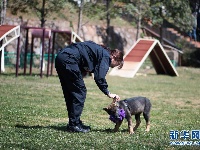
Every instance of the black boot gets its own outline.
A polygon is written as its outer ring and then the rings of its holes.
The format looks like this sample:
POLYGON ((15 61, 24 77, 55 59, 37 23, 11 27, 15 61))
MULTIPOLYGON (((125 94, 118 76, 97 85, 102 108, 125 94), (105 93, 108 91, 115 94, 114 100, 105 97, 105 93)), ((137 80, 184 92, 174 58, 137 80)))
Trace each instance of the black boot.
POLYGON ((82 121, 80 119, 79 123, 82 127, 84 129, 91 130, 90 126, 84 125, 82 121))
POLYGON ((79 132, 86 133, 90 131, 90 129, 86 129, 84 128, 80 125, 73 126, 69 125, 67 125, 67 131, 70 132, 79 132))

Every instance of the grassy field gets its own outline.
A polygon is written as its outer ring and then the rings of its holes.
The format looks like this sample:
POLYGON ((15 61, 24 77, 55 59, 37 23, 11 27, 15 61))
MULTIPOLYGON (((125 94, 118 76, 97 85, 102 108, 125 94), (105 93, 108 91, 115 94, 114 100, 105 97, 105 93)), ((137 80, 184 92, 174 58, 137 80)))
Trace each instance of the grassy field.
MULTIPOLYGON (((0 74, 0 149, 5 150, 10 149, 45 150, 50 149, 57 150, 90 149, 111 150, 120 150, 129 149, 133 150, 154 149, 156 150, 161 149, 200 149, 200 146, 175 146, 170 145, 170 130, 178 130, 179 132, 183 130, 200 130, 200 103, 199 99, 200 93, 200 69, 181 67, 177 69, 180 77, 175 77, 160 75, 153 73, 137 76, 131 79, 125 78, 107 76, 107 81, 109 84, 109 91, 120 95, 122 99, 140 95, 148 97, 152 101, 151 122, 151 127, 150 132, 145 133, 145 122, 143 118, 140 126, 134 135, 129 135, 127 128, 127 121, 124 121, 119 132, 113 133, 114 124, 108 119, 109 115, 101 109, 110 104, 111 100, 102 94, 91 77, 85 78, 85 82, 88 92, 83 113, 81 117, 84 123, 91 126, 92 131, 86 134, 80 133, 69 133, 65 131, 66 125, 68 121, 65 105, 58 77, 55 76, 47 78, 45 77, 41 79, 39 76, 20 76, 16 79, 13 74, 0 74)), ((195 140, 188 138, 184 140, 179 137, 176 141, 200 141, 199 139, 195 140)))

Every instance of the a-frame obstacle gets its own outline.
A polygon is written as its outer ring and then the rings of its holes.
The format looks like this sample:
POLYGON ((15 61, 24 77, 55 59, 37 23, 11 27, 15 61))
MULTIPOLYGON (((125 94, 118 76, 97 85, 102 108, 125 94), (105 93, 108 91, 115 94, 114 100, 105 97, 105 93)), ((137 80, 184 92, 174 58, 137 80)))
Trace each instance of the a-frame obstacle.
POLYGON ((122 69, 113 68, 109 74, 109 75, 113 75, 130 78, 134 77, 137 72, 144 62, 149 55, 149 57, 154 67, 157 74, 164 74, 172 76, 178 76, 178 74, 176 70, 166 53, 164 49, 158 40, 154 39, 139 39, 131 48, 128 53, 124 56, 124 65, 122 69))
MULTIPOLYGON (((19 26, 9 25, 0 25, 0 73, 5 71, 4 62, 4 48, 11 42, 16 39, 18 39, 17 50, 17 55, 19 58, 19 52, 20 36, 20 26, 18 25, 19 26)), ((16 59, 16 68, 18 67, 19 63, 18 59, 17 61, 16 59)), ((17 73, 17 70, 16 71, 17 73)))

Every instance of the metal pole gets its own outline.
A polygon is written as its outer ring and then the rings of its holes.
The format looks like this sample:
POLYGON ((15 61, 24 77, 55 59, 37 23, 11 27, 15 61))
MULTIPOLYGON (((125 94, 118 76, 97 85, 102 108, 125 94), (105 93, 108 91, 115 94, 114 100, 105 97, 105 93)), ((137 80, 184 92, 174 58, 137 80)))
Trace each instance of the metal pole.
POLYGON ((28 42, 28 36, 29 28, 27 28, 26 31, 26 38, 25 49, 24 53, 25 51, 24 58, 24 76, 26 74, 27 60, 27 56, 28 42))
POLYGON ((19 64, 20 51, 19 46, 20 48, 20 35, 18 38, 17 50, 17 54, 16 65, 16 78, 18 76, 19 64))
POLYGON ((33 47, 34 37, 32 37, 31 45, 31 49, 30 62, 30 73, 28 74, 32 75, 32 70, 33 56, 33 47))
MULTIPOLYGON (((1 61, 2 53, 2 49, 0 52, 0 75, 1 73, 1 61)), ((0 48, 2 46, 3 40, 1 40, 0 43, 0 48)))
POLYGON ((55 37, 56 33, 54 31, 53 33, 53 37, 52 50, 52 54, 51 67, 51 75, 53 75, 53 65, 55 57, 54 58, 54 53, 55 41, 55 37))
POLYGON ((45 32, 45 28, 43 28, 43 32, 42 41, 42 57, 41 62, 40 75, 41 79, 43 76, 43 70, 42 72, 43 66, 44 52, 44 42, 45 32))
POLYGON ((48 57, 47 70, 47 78, 49 75, 49 71, 50 59, 50 55, 51 41, 51 35, 49 38, 49 42, 48 53, 48 57))

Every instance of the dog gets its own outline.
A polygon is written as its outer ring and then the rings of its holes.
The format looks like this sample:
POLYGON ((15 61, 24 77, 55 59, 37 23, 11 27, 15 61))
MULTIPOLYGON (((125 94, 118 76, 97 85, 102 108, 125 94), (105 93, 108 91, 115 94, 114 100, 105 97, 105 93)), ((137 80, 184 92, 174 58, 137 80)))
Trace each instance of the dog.
POLYGON ((140 118, 140 114, 143 113, 144 118, 146 122, 146 130, 144 131, 150 131, 150 117, 151 103, 149 99, 145 97, 134 97, 126 99, 119 101, 118 101, 115 99, 113 99, 113 101, 107 108, 103 108, 110 116, 110 120, 117 124, 115 124, 114 132, 117 132, 122 123, 124 118, 126 118, 128 122, 128 124, 129 134, 133 134, 139 126, 141 122, 140 118), (136 124, 134 128, 133 126, 132 119, 132 115, 135 115, 136 124))

